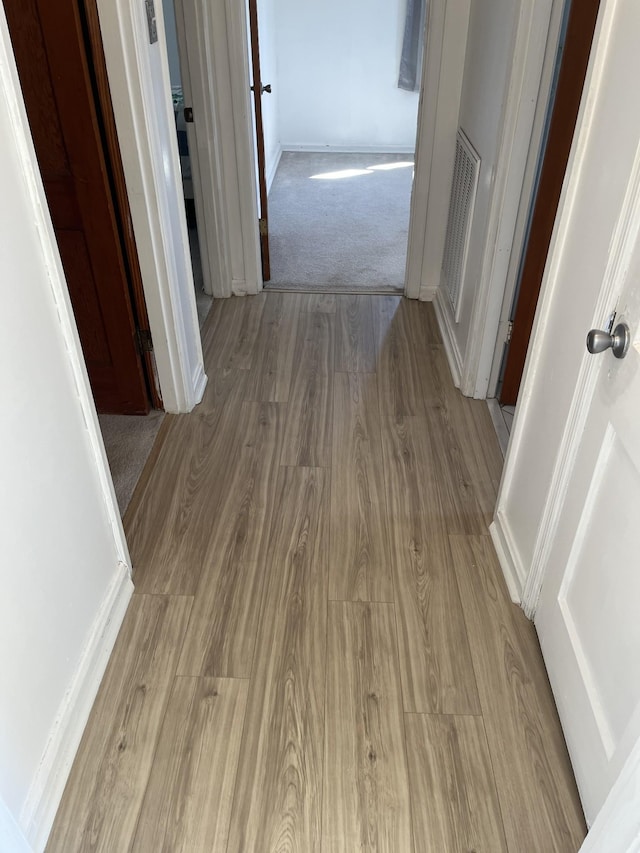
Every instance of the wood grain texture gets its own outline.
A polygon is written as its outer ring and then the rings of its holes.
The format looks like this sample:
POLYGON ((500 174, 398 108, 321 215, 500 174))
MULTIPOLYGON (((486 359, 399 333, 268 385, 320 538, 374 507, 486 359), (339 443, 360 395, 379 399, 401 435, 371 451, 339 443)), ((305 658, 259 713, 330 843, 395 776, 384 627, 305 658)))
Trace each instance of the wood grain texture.
POLYGON ((301 298, 299 294, 288 295, 276 293, 270 294, 266 303, 256 341, 255 352, 255 367, 252 371, 247 391, 246 400, 272 402, 288 402, 290 387, 299 310, 301 298))
POLYGON ((334 397, 333 447, 332 451, 329 599, 393 601, 393 585, 390 562, 390 552, 378 404, 377 382, 375 375, 337 373, 335 377, 334 397))
POLYGON ((422 391, 419 360, 415 345, 421 341, 416 341, 408 321, 408 315, 412 309, 408 301, 396 296, 375 297, 372 303, 374 318, 374 325, 377 356, 377 366, 380 400, 380 410, 382 415, 397 418, 425 414, 425 409, 422 391))
POLYGON ((335 316, 326 313, 302 312, 300 316, 294 356, 294 362, 281 464, 287 466, 325 467, 330 466, 335 332, 335 316))
POLYGON ((192 601, 186 597, 143 596, 135 594, 132 599, 85 731, 47 846, 49 853, 85 850, 104 851, 128 850, 133 836, 171 688, 178 654, 186 626, 192 601))
POLYGON ((427 346, 441 346, 443 342, 436 315, 433 302, 410 301, 413 308, 410 316, 414 319, 414 327, 416 336, 427 346))
POLYGON ((216 368, 249 370, 254 365, 258 333, 267 296, 264 292, 257 295, 214 300, 212 313, 203 330, 203 348, 206 364, 216 368))
POLYGON ((336 294, 326 293, 311 294, 303 294, 302 310, 309 312, 317 312, 335 314, 337 309, 336 305, 337 299, 336 294))
POLYGON ((412 842, 409 785, 404 745, 404 727, 393 604, 332 602, 329 606, 328 629, 325 757, 323 807, 323 851, 412 851, 412 842))
POLYGON ((321 469, 282 468, 276 504, 280 510, 273 520, 269 553, 265 568, 265 588, 234 801, 228 851, 304 851, 310 853, 320 850, 321 838, 327 590, 326 538, 329 512, 328 473, 321 469))
POLYGON ((427 410, 433 421, 432 434, 434 445, 439 446, 438 454, 443 464, 441 483, 443 499, 451 509, 451 515, 456 515, 456 527, 450 526, 450 533, 486 533, 493 516, 502 469, 502 456, 486 403, 482 401, 465 398, 453 387, 445 353, 441 348, 432 354, 432 375, 437 385, 438 400, 437 409, 431 408, 427 410))
MULTIPOLYGON (((433 468, 432 476, 442 505, 447 532, 455 534, 487 534, 489 518, 482 510, 477 496, 480 488, 478 467, 472 457, 472 453, 464 452, 460 440, 461 433, 456 422, 467 414, 466 404, 471 402, 462 397, 452 383, 445 354, 442 348, 431 348, 429 371, 423 371, 422 377, 425 395, 429 440, 432 448, 433 468), (469 468, 469 461, 473 465, 474 477, 469 468)), ((467 451, 472 448, 477 451, 477 438, 474 432, 469 435, 462 434, 462 439, 467 451)))
POLYGON ((392 521, 390 527, 401 669, 405 710, 413 712, 479 714, 480 708, 461 605, 453 571, 442 506, 432 479, 434 465, 429 441, 427 421, 424 417, 399 420, 385 417, 381 420, 387 497, 387 510, 392 521))
POLYGON ((322 850, 451 851, 522 851, 576 851, 586 829, 534 629, 509 601, 488 537, 449 532, 478 529, 486 520, 502 463, 483 402, 464 400, 452 385, 431 307, 388 297, 368 297, 375 320, 378 372, 335 372, 337 316, 307 294, 269 294, 263 302, 222 300, 205 327, 209 382, 203 402, 191 414, 170 417, 154 465, 126 523, 138 587, 161 595, 135 595, 66 790, 51 842, 51 851, 99 850, 315 853, 322 850), (246 332, 242 345, 223 340, 230 328, 246 332), (253 394, 283 398, 282 402, 246 401, 253 394))
POLYGON ((405 718, 406 740, 412 803, 415 849, 427 853, 468 853, 499 853, 507 850, 493 772, 482 719, 478 717, 464 717, 408 714, 405 718))
POLYGON ((174 683, 144 799, 131 851, 170 851, 174 853, 193 853, 197 851, 213 851, 219 853, 226 851, 230 814, 249 682, 237 679, 176 678, 174 683))
POLYGON ((372 307, 371 299, 358 295, 339 295, 337 299, 336 358, 335 370, 340 372, 371 373, 376 371, 376 349, 374 339, 372 307))
POLYGON ((466 619, 486 730, 509 850, 576 851, 580 846, 585 834, 584 821, 552 695, 534 629, 521 610, 511 603, 490 538, 453 536, 451 540, 453 557, 466 619))
POLYGON ((200 582, 197 588, 194 606, 178 667, 179 675, 194 675, 248 677, 250 673, 259 611, 264 570, 264 554, 267 548, 270 523, 276 502, 278 462, 283 432, 284 405, 268 403, 245 403, 241 408, 241 416, 236 426, 242 439, 225 490, 225 500, 219 504, 216 513, 210 517, 208 525, 209 535, 200 582))
POLYGON ((126 533, 133 561, 136 589, 141 592, 194 595, 206 558, 211 532, 211 522, 217 515, 219 504, 226 504, 226 491, 235 473, 242 435, 242 421, 245 372, 213 370, 210 375, 203 402, 193 413, 174 417, 143 499, 134 517, 127 517, 126 533))

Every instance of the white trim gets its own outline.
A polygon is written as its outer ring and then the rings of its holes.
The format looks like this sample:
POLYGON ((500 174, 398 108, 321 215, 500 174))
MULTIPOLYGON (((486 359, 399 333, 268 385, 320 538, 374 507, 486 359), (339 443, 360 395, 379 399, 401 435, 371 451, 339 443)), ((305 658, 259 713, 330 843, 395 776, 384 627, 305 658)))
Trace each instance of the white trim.
POLYGON ((207 384, 208 378, 204 371, 204 367, 202 364, 198 364, 195 369, 192 381, 194 392, 195 404, 201 403, 204 393, 207 384))
POLYGON ((284 148, 280 145, 278 145, 276 155, 271 164, 266 174, 266 181, 267 195, 269 194, 279 166, 284 148))
POLYGON ((480 280, 476 289, 460 387, 463 394, 486 399, 494 354, 509 263, 531 139, 547 44, 553 0, 521 0, 512 56, 513 62, 505 108, 502 121, 496 172, 487 227, 480 280))
POLYGON ((220 194, 217 189, 222 183, 221 143, 217 125, 214 118, 217 114, 216 94, 208 82, 214 77, 208 18, 208 6, 176 0, 166 0, 174 4, 182 86, 185 103, 193 108, 194 121, 186 125, 193 180, 193 192, 198 228, 198 236, 203 270, 204 290, 215 298, 224 298, 231 295, 231 281, 229 261, 229 241, 227 224, 220 194))
MULTIPOLYGON (((589 141, 588 131, 596 104, 595 92, 606 60, 606 50, 596 50, 598 45, 607 43, 615 4, 608 4, 608 15, 598 20, 584 90, 591 94, 582 101, 551 243, 531 338, 534 343, 544 332, 554 311, 557 288, 561 286, 560 269, 564 259, 561 247, 566 245, 589 141)), ((522 594, 522 606, 528 618, 534 618, 559 518, 559 511, 564 500, 573 468, 598 366, 595 360, 583 359, 574 394, 556 459, 543 515, 538 528, 531 564, 528 568, 522 594)), ((541 348, 534 345, 530 347, 525 363, 518 406, 518 415, 515 419, 496 505, 496 516, 504 512, 516 468, 531 400, 530 388, 536 381, 541 348)), ((618 268, 633 205, 640 205, 640 150, 636 155, 636 162, 612 245, 603 287, 594 310, 594 324, 599 324, 610 308, 614 292, 614 270, 618 268)))
MULTIPOLYGON (((260 241, 258 226, 258 193, 255 166, 255 141, 253 131, 253 117, 250 86, 249 36, 248 32, 247 3, 234 0, 225 0, 228 54, 233 116, 233 132, 242 232, 241 236, 244 271, 243 280, 233 280, 233 292, 237 295, 256 294, 262 290, 263 286, 260 241)), ((218 84, 214 79, 212 86, 218 84)))
POLYGON ((415 176, 412 196, 405 283, 405 296, 431 302, 439 284, 455 155, 455 146, 463 78, 470 8, 470 0, 432 0, 427 6, 425 58, 418 121, 415 176))
POLYGON ((486 402, 498 440, 503 457, 505 456, 508 448, 509 440, 509 434, 498 399, 494 398, 487 398, 486 402))
POLYGON ((355 145, 347 146, 312 144, 304 144, 282 143, 281 147, 282 151, 291 152, 326 153, 349 153, 380 154, 409 154, 413 155, 415 152, 415 146, 355 145))
POLYGON ((490 533, 509 592, 511 599, 514 603, 520 604, 522 599, 523 580, 526 576, 526 571, 518 558, 517 548, 506 517, 503 513, 497 512, 492 523, 489 528, 490 533))
POLYGON ((83 733, 126 612, 133 590, 127 566, 120 563, 96 617, 73 679, 63 699, 53 724, 41 762, 35 774, 20 814, 20 822, 31 845, 37 850, 44 849, 83 733))
POLYGON ((8 808, 2 796, 0 796, 0 850, 10 853, 33 853, 33 849, 28 843, 24 836, 13 815, 8 808))
POLYGON ((525 248, 531 209, 534 196, 547 118, 550 93, 555 71, 566 0, 552 0, 551 18, 538 96, 525 172, 510 254, 498 331, 487 393, 491 398, 496 392, 499 379, 515 293, 517 287, 522 257, 525 248))
POLYGON ((441 334, 453 381, 455 386, 459 388, 462 368, 462 356, 459 350, 453 326, 453 318, 452 311, 449 299, 443 288, 439 288, 436 293, 433 303, 438 324, 441 334))
POLYGON ((191 381, 195 365, 202 357, 185 215, 182 200, 182 186, 165 45, 149 45, 146 17, 143 4, 132 4, 127 0, 98 0, 100 23, 116 122, 156 358, 162 396, 167 411, 189 412, 196 403, 196 393, 191 381), (169 148, 165 150, 163 140, 167 140, 169 148))
POLYGON ((580 853, 640 853, 640 740, 633 748, 596 819, 580 849, 580 853))

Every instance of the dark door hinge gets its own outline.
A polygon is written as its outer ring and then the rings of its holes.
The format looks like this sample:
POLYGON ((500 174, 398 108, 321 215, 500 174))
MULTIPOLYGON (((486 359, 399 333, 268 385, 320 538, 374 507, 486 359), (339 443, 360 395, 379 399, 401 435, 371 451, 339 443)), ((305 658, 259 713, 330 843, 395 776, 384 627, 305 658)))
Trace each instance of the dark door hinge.
POLYGON ((193 123, 194 119, 193 114, 193 107, 184 107, 183 113, 184 119, 186 123, 193 123))
POLYGON ((259 232, 260 236, 267 236, 268 230, 267 222, 266 218, 259 218, 259 232))
POLYGON ((151 333, 149 330, 143 329, 136 329, 135 335, 136 345, 139 353, 142 354, 153 351, 153 343, 151 333))

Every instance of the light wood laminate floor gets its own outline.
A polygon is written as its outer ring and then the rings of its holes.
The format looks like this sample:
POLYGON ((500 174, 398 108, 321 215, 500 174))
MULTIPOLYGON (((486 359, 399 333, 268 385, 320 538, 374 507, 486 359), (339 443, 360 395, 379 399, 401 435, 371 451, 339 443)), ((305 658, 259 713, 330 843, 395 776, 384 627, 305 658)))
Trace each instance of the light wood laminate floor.
POLYGON ((284 853, 326 851, 574 853, 586 829, 534 629, 509 599, 488 533, 503 461, 486 404, 461 397, 453 386, 431 306, 394 297, 272 294, 216 302, 202 332, 209 383, 202 403, 190 415, 168 416, 125 519, 137 586, 76 759, 50 839, 48 851, 284 853))

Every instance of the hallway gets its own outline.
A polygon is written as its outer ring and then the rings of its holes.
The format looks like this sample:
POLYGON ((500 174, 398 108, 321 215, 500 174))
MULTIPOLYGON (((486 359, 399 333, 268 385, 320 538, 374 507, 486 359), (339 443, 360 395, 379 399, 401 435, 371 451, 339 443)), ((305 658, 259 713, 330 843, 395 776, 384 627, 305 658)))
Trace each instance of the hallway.
POLYGON ((486 404, 461 397, 452 385, 432 306, 391 296, 265 293, 258 296, 215 301, 202 333, 209 384, 202 404, 189 415, 166 416, 148 466, 124 518, 137 586, 83 739, 47 848, 51 851, 230 851, 373 851, 576 852, 586 832, 562 734, 533 627, 509 599, 488 533, 503 461, 486 404))

